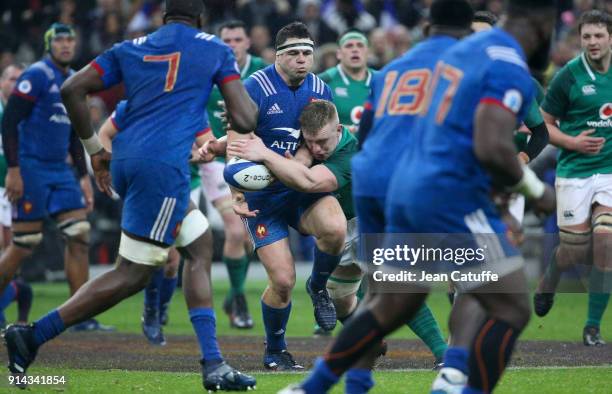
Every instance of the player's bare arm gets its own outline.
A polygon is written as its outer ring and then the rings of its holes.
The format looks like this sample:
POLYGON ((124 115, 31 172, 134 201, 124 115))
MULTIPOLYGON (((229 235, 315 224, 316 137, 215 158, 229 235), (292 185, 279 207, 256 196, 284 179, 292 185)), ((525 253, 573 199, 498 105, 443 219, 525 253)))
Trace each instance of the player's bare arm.
POLYGON ((227 114, 229 122, 234 130, 239 133, 246 133, 250 132, 256 128, 258 114, 258 110, 257 106, 250 97, 240 80, 233 80, 220 85, 220 90, 223 96, 227 110, 227 114))
POLYGON ((543 110, 541 110, 547 128, 550 136, 550 143, 558 147, 569 150, 577 151, 584 154, 596 154, 600 152, 605 142, 605 137, 594 137, 590 135, 596 131, 593 129, 583 130, 578 136, 572 136, 562 132, 557 125, 557 118, 543 110))
POLYGON ((232 156, 236 156, 250 161, 263 162, 274 175, 282 182, 291 188, 306 193, 329 192, 337 190, 338 186, 337 180, 333 173, 325 166, 319 165, 309 168, 296 160, 292 160, 282 156, 267 148, 259 137, 248 140, 237 140, 231 143, 228 147, 228 155, 232 156))
POLYGON ((109 116, 100 128, 98 134, 101 143, 105 150, 112 153, 112 141, 115 137, 118 132, 118 130, 114 125, 109 116))
POLYGON ((98 188, 102 191, 110 196, 112 195, 111 180, 109 169, 110 161, 111 157, 110 153, 103 148, 93 130, 86 98, 88 94, 104 89, 104 85, 97 71, 92 67, 88 65, 72 76, 62 85, 61 90, 62 100, 65 106, 74 129, 87 151, 91 157, 91 162, 98 188))

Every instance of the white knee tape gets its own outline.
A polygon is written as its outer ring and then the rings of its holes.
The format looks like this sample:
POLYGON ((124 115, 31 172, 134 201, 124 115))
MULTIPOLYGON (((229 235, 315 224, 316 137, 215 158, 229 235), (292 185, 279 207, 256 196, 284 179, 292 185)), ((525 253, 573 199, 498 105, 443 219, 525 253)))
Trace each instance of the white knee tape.
POLYGON ((189 212, 183 220, 181 226, 181 228, 177 237, 174 245, 178 247, 186 247, 207 231, 209 224, 208 220, 200 210, 195 209, 189 212))
POLYGON ((612 233, 612 213, 606 212, 600 214, 595 218, 593 228, 593 233, 612 233))
POLYGON ((357 279, 353 280, 341 279, 334 278, 333 276, 328 279, 326 287, 331 299, 334 300, 346 297, 351 295, 356 294, 360 286, 361 280, 361 276, 357 279))
POLYGON ((162 266, 167 261, 169 249, 147 242, 133 239, 122 233, 120 241, 119 251, 119 255, 128 260, 134 263, 153 266, 162 266))
POLYGON ((58 224, 59 228, 64 235, 68 237, 73 237, 89 233, 91 227, 89 222, 84 219, 73 220, 75 219, 68 219, 58 224))

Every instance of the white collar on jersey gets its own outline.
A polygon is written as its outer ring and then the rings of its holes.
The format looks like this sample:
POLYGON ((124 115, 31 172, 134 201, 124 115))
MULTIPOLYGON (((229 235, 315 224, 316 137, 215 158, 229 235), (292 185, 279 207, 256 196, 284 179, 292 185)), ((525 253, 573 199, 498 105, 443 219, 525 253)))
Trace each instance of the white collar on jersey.
MULTIPOLYGON (((347 77, 340 64, 339 63, 336 67, 344 83, 347 87, 350 83, 347 77)), ((369 87, 371 82, 372 74, 369 69, 366 69, 367 73, 367 76, 365 84, 369 87)))

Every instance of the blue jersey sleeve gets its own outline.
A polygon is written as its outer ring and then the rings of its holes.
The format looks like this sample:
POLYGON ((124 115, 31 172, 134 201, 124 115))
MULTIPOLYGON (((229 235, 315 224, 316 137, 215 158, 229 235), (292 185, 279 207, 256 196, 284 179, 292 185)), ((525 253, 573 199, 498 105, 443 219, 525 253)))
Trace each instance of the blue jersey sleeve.
POLYGON ((37 67, 30 67, 19 78, 12 93, 31 102, 36 102, 40 95, 46 91, 46 87, 48 83, 48 79, 44 71, 37 67))
POLYGON ((114 46, 100 55, 89 64, 98 72, 104 84, 105 89, 122 82, 123 78, 118 58, 118 53, 122 44, 115 44, 114 46))
POLYGON ((233 80, 240 79, 240 71, 233 52, 229 46, 223 45, 224 49, 223 54, 223 59, 219 68, 217 72, 214 77, 215 83, 219 86, 225 83, 233 80))
POLYGON ((196 138, 207 133, 211 131, 211 126, 210 128, 209 120, 208 116, 207 111, 204 111, 203 119, 202 123, 202 127, 196 134, 196 138))
POLYGON ((484 87, 482 94, 480 98, 480 102, 486 102, 499 105, 513 113, 517 118, 517 123, 521 123, 527 113, 533 99, 534 91, 534 85, 528 70, 516 64, 504 61, 498 60, 491 63, 485 76, 484 87))
POLYGON ((112 114, 111 117, 111 121, 117 130, 121 130, 124 126, 124 120, 126 112, 127 105, 127 101, 123 100, 118 103, 115 110, 112 114))

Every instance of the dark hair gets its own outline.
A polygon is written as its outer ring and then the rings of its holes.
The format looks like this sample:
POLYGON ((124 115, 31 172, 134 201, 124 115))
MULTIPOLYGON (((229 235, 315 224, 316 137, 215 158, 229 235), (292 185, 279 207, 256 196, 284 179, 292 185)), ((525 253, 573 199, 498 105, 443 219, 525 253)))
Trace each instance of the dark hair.
POLYGON ((444 26, 456 28, 469 28, 472 22, 474 13, 470 3, 466 0, 434 0, 431 5, 429 18, 431 25, 444 26))
POLYGON ((492 26, 493 26, 497 23, 499 18, 494 14, 492 12, 486 11, 478 11, 474 13, 473 22, 481 22, 486 23, 492 26))
POLYGON ((607 29, 608 33, 612 34, 612 19, 610 15, 605 12, 597 10, 591 10, 583 13, 580 17, 578 23, 578 31, 580 35, 583 26, 589 24, 601 25, 605 25, 607 29))
POLYGON ((307 27, 304 23, 295 21, 281 28, 276 35, 275 42, 275 48, 277 48, 287 41, 290 38, 307 38, 313 41, 313 39, 307 27))
POLYGON ((300 126, 303 133, 315 133, 321 130, 326 125, 337 118, 337 111, 335 106, 332 102, 325 100, 317 100, 310 103, 303 109, 299 118, 300 126))
POLYGON ((204 8, 203 0, 166 0, 166 5, 164 19, 165 20, 172 17, 185 17, 193 19, 198 19, 203 12, 204 8))
POLYGON ((243 21, 239 20, 229 20, 229 21, 222 23, 218 29, 218 34, 220 35, 223 30, 226 29, 233 29, 242 28, 244 31, 246 35, 247 33, 247 29, 246 25, 243 21))

